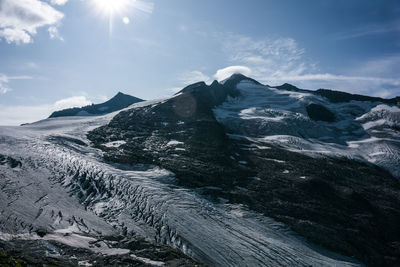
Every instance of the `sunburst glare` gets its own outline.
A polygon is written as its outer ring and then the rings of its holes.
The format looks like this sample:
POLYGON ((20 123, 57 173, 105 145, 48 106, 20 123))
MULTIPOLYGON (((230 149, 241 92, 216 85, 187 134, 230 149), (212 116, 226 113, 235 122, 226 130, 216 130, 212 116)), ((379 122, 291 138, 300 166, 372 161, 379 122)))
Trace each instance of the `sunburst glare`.
POLYGON ((93 4, 95 9, 99 12, 109 16, 120 13, 129 11, 129 9, 134 9, 139 10, 146 13, 152 13, 154 5, 152 2, 143 1, 137 0, 91 0, 92 4, 93 4))
POLYGON ((127 25, 131 22, 131 18, 126 15, 130 14, 136 18, 141 15, 137 13, 133 14, 134 10, 145 13, 149 14, 153 13, 154 3, 146 1, 136 0, 90 0, 90 4, 91 3, 95 12, 99 13, 104 16, 108 17, 109 23, 109 34, 111 35, 113 31, 113 21, 116 16, 121 16, 120 18, 125 25, 127 25))
POLYGON ((97 9, 101 12, 110 15, 120 12, 124 9, 130 4, 136 2, 135 0, 130 0, 132 1, 126 0, 92 0, 96 8, 97 9))

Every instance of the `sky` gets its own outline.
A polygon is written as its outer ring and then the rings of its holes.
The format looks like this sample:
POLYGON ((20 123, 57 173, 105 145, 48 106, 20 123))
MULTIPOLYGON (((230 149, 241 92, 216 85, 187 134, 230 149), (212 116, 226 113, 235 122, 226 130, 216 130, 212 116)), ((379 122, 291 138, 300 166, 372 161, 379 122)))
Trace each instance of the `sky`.
POLYGON ((287 82, 306 89, 325 88, 388 98, 400 95, 400 0, 309 0, 305 1, 291 0, 141 0, 0 0, 0 125, 17 125, 46 118, 53 111, 65 108, 103 102, 120 91, 144 99, 162 98, 173 94, 185 86, 198 81, 222 80, 234 73, 240 72, 268 85, 279 85, 287 82))

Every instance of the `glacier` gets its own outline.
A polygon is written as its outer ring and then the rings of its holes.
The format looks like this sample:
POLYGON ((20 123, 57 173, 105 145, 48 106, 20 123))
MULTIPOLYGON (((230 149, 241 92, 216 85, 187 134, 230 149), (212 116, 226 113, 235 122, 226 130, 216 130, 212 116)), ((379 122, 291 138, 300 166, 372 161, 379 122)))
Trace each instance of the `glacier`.
MULTIPOLYGON (((48 119, 21 127, 0 127, 0 151, 3 156, 11 158, 20 163, 16 167, 9 164, 0 165, 0 203, 4 203, 0 206, 0 240, 21 239, 56 239, 62 229, 73 229, 72 233, 79 237, 84 233, 93 236, 127 234, 137 235, 156 242, 177 248, 202 263, 221 266, 286 266, 290 265, 303 266, 358 266, 362 264, 354 260, 326 250, 308 242, 294 233, 284 225, 244 207, 221 202, 217 204, 206 199, 193 190, 176 186, 174 182, 174 174, 156 166, 129 166, 104 162, 101 150, 91 147, 85 133, 95 128, 108 123, 116 113, 98 117, 64 117, 48 119), (48 234, 40 238, 34 232, 43 228, 48 234)), ((134 104, 129 109, 162 103, 165 99, 134 104)), ((250 116, 254 111, 246 111, 241 116, 250 116)), ((109 144, 118 149, 120 143, 109 144)), ((69 242, 64 238, 58 238, 59 242, 69 242)))

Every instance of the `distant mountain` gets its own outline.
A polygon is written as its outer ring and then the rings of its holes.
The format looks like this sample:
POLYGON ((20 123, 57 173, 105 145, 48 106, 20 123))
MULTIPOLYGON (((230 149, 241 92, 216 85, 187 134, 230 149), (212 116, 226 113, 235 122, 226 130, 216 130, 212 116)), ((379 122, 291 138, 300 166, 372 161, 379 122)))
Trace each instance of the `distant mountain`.
POLYGON ((283 83, 285 84, 279 86, 275 86, 275 88, 283 90, 294 91, 300 92, 311 93, 322 96, 326 98, 333 103, 340 103, 354 101, 364 101, 377 102, 381 102, 386 104, 395 105, 400 103, 400 96, 395 97, 390 99, 386 99, 378 97, 374 97, 356 94, 352 94, 344 92, 334 90, 326 89, 319 89, 315 91, 305 89, 301 89, 293 85, 287 83, 283 83))
POLYGON ((125 94, 118 92, 114 97, 107 101, 103 103, 98 104, 94 104, 78 108, 79 107, 72 108, 56 111, 51 114, 49 118, 71 116, 91 116, 102 115, 116 111, 127 107, 135 103, 140 102, 144 100, 125 94))

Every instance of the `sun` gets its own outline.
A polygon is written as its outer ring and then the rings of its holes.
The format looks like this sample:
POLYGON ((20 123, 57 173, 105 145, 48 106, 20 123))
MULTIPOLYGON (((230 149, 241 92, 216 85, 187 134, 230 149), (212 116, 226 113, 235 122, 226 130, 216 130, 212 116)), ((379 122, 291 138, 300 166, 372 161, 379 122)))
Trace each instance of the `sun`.
POLYGON ((109 15, 123 11, 128 5, 131 0, 92 0, 92 1, 97 9, 100 11, 109 15))

